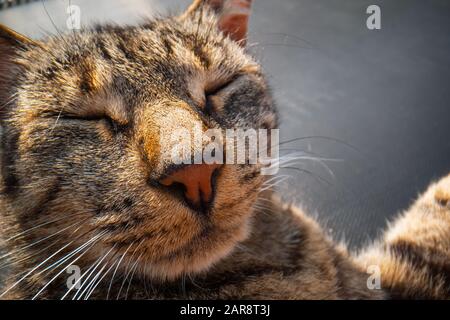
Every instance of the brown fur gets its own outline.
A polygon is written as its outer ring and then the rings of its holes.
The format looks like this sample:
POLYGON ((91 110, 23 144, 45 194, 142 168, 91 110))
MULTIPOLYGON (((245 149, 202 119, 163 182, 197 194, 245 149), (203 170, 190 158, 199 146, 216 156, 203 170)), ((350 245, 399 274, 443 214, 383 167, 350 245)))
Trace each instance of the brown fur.
MULTIPOLYGON (((434 186, 401 218, 390 227, 384 240, 356 258, 329 239, 315 222, 296 207, 283 204, 273 195, 260 193, 265 180, 256 165, 224 165, 218 173, 213 206, 209 214, 200 214, 187 206, 179 193, 158 183, 173 168, 160 142, 161 137, 181 127, 191 130, 194 122, 201 121, 204 128, 278 128, 277 116, 266 81, 259 65, 245 52, 242 28, 234 29, 227 21, 246 23, 249 19, 237 19, 221 11, 216 0, 212 10, 202 1, 197 1, 183 16, 152 20, 137 27, 100 26, 60 38, 56 37, 37 42, 27 41, 0 27, 1 70, 6 70, 0 75, 2 136, 0 216, 1 235, 7 253, 0 267, 10 267, 9 279, 0 297, 6 299, 38 298, 59 299, 67 292, 65 266, 77 264, 85 275, 91 266, 95 266, 89 281, 97 274, 106 276, 89 298, 250 298, 325 299, 414 298, 418 297, 449 298, 449 251, 450 245, 449 178, 434 186), (380 265, 383 290, 368 290, 366 268, 369 263, 380 265), (71 256, 60 265, 53 265, 85 243, 84 249, 71 256), (266 209, 256 209, 264 201, 266 209)), ((67 299, 77 293, 73 289, 67 299)), ((81 296, 88 297, 88 289, 81 296)))

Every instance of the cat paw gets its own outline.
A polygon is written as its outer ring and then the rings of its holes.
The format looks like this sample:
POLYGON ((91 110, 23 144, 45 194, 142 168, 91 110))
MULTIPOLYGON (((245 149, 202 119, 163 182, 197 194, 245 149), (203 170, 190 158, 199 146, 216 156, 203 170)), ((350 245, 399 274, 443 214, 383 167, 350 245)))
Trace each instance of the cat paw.
POLYGON ((444 207, 450 207, 450 175, 448 175, 448 176, 442 179, 436 184, 434 194, 434 200, 440 205, 444 207))

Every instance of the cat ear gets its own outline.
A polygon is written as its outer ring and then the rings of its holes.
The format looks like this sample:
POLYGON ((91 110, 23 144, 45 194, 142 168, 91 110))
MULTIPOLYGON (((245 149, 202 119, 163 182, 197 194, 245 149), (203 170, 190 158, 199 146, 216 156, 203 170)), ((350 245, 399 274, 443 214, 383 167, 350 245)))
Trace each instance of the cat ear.
POLYGON ((23 35, 22 35, 15 31, 2 24, 0 24, 0 48, 4 48, 4 46, 14 46, 25 47, 31 45, 36 45, 37 43, 23 35))
POLYGON ((15 76, 22 66, 15 59, 19 51, 27 50, 28 48, 33 47, 39 44, 1 24, 0 25, 0 105, 2 105, 7 97, 11 85, 15 80, 15 76))
POLYGON ((31 47, 40 46, 38 43, 24 36, 1 24, 0 25, 0 74, 3 74, 9 70, 13 65, 13 60, 15 56, 19 50, 26 50, 31 47))
POLYGON ((202 9, 206 6, 213 10, 219 17, 219 28, 232 39, 244 46, 247 35, 249 18, 251 10, 251 6, 252 0, 195 0, 187 12, 189 14, 202 9))
POLYGON ((1 56, 0 64, 6 63, 11 60, 9 59, 16 54, 17 50, 25 50, 30 47, 39 46, 39 44, 23 35, 22 35, 7 27, 1 24, 0 25, 0 58, 1 56))

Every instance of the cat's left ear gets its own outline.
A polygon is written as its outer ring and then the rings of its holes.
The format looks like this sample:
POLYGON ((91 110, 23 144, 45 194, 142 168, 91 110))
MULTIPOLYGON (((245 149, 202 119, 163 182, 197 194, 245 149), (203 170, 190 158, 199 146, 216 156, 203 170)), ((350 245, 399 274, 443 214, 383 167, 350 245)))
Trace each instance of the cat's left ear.
POLYGON ((207 7, 215 12, 219 17, 219 28, 232 39, 245 46, 248 28, 249 16, 250 16, 252 0, 195 0, 193 4, 189 8, 185 14, 186 15, 192 14, 207 7))
POLYGON ((4 75, 13 66, 14 62, 13 61, 19 50, 26 50, 29 48, 36 46, 40 46, 38 43, 32 40, 1 24, 0 25, 0 74, 4 75))
POLYGON ((1 24, 0 25, 0 56, 1 58, 0 63, 6 61, 4 60, 9 58, 17 52, 17 50, 25 50, 28 48, 36 46, 40 46, 38 43, 15 31, 1 24))
POLYGON ((19 52, 37 46, 41 46, 40 44, 20 34, 1 24, 0 25, 0 106, 7 100, 10 87, 16 80, 16 76, 23 66, 16 60, 19 52))

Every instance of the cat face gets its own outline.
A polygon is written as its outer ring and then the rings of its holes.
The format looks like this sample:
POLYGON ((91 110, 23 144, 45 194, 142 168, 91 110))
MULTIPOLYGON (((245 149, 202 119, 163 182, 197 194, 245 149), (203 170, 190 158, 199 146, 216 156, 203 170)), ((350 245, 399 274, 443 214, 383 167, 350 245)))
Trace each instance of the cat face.
POLYGON ((259 166, 231 164, 212 166, 203 165, 176 166, 162 150, 169 134, 181 128, 191 130, 200 122, 203 129, 276 128, 277 119, 266 82, 258 64, 245 52, 244 44, 249 1, 196 1, 184 15, 149 21, 138 27, 103 26, 40 42, 23 39, 9 31, 4 31, 0 51, 15 46, 2 65, 2 125, 4 129, 2 143, 2 211, 8 212, 11 220, 23 230, 45 223, 46 225, 26 234, 31 242, 50 236, 61 240, 49 253, 69 242, 72 249, 87 243, 85 258, 95 259, 106 253, 112 262, 120 258, 138 263, 139 269, 154 278, 171 279, 182 274, 200 272, 231 251, 236 243, 247 237, 253 206, 263 181, 259 166))

